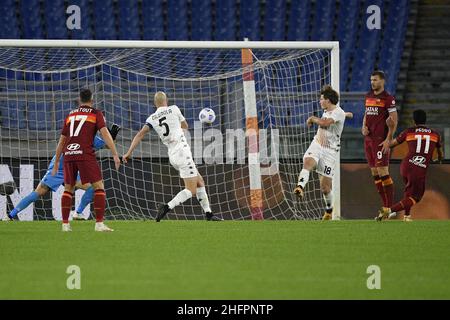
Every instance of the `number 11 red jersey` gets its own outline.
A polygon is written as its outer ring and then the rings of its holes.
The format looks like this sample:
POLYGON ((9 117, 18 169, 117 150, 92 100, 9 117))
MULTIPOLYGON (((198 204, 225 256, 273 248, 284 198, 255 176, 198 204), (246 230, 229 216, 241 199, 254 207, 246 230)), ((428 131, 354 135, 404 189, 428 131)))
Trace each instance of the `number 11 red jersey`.
POLYGON ((410 128, 403 131, 396 139, 398 143, 407 142, 408 146, 408 154, 403 160, 401 166, 405 168, 408 167, 409 174, 421 176, 425 174, 428 166, 432 158, 434 150, 441 147, 439 134, 434 130, 422 125, 410 128))
POLYGON ((64 161, 75 161, 96 160, 95 153, 93 147, 93 142, 96 132, 105 126, 105 120, 101 111, 88 106, 81 105, 79 108, 72 110, 66 118, 64 124, 61 134, 67 137, 65 145, 63 149, 64 161))

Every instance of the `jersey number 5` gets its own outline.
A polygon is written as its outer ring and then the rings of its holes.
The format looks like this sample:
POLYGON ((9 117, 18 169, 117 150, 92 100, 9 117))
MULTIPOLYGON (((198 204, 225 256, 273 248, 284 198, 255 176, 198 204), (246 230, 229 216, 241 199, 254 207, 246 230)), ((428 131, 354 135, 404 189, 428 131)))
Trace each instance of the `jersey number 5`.
POLYGON ((75 116, 71 116, 69 117, 70 123, 70 136, 78 136, 81 130, 81 129, 85 122, 88 116, 86 115, 77 115, 75 116), (75 121, 80 121, 77 127, 74 133, 74 129, 75 121))
POLYGON ((170 131, 169 128, 168 124, 163 122, 165 119, 166 121, 166 117, 163 117, 159 119, 159 126, 164 126, 166 131, 163 134, 163 136, 168 136, 170 131))
MULTIPOLYGON (((423 135, 415 135, 415 137, 417 140, 416 153, 420 153, 421 152, 422 136, 423 135)), ((430 135, 424 135, 425 141, 426 141, 425 146, 424 154, 428 154, 429 150, 430 142, 430 135)))

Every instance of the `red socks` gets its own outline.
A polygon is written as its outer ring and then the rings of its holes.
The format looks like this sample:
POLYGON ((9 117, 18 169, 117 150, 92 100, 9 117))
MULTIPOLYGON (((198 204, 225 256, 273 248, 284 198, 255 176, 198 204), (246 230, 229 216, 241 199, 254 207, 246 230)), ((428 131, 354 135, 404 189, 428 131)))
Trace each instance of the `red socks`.
POLYGON ((72 207, 72 202, 73 194, 65 190, 61 198, 61 202, 62 214, 63 223, 68 223, 69 221, 70 211, 72 207))
POLYGON ((416 202, 412 197, 408 197, 403 199, 402 200, 391 207, 391 212, 398 212, 404 210, 405 210, 405 215, 409 215, 410 214, 410 210, 413 205, 417 203, 416 202))
POLYGON ((382 184, 384 191, 385 196, 385 200, 384 207, 390 207, 393 205, 394 193, 393 181, 390 176, 391 175, 387 175, 382 177, 381 178, 382 184))
POLYGON ((96 189, 94 193, 94 210, 96 217, 96 222, 102 222, 103 220, 105 210, 106 202, 106 195, 104 190, 102 189, 96 189))
POLYGON ((386 201, 385 190, 383 187, 382 181, 379 176, 380 175, 375 175, 377 176, 373 176, 375 184, 377 188, 377 190, 381 198, 384 207, 385 205, 386 207, 386 201))

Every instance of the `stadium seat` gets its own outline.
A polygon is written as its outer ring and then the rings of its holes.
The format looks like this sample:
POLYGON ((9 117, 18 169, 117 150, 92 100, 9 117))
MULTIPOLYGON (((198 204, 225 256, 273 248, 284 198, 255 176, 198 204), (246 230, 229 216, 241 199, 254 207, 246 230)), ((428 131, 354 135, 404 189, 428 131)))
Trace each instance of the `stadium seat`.
POLYGON ((363 100, 359 101, 343 101, 339 104, 344 111, 353 113, 353 118, 351 119, 346 119, 345 123, 345 127, 346 126, 357 128, 361 128, 362 123, 365 111, 364 102, 363 100))
POLYGON ((140 130, 145 124, 146 120, 153 111, 151 107, 146 103, 141 103, 131 102, 130 104, 131 120, 131 128, 134 130, 140 130))
POLYGON ((288 40, 293 41, 309 40, 309 33, 310 13, 311 1, 296 0, 292 0, 291 5, 291 10, 289 18, 288 35, 288 40))
POLYGON ((55 103, 55 114, 56 130, 58 130, 62 128, 64 123, 63 124, 64 120, 72 109, 72 106, 70 102, 61 102, 59 101, 55 103))
POLYGON ((39 102, 29 101, 27 105, 28 128, 31 130, 51 130, 53 122, 53 104, 50 102, 39 102))
POLYGON ((265 7, 264 32, 264 41, 281 41, 285 40, 285 25, 286 9, 286 5, 285 0, 268 0, 265 7))
POLYGON ((2 112, 2 127, 10 129, 25 129, 27 126, 27 121, 25 116, 26 110, 26 101, 20 100, 8 100, 7 103, 2 112))
POLYGON ((106 0, 102 1, 94 1, 94 12, 96 13, 94 21, 94 30, 96 39, 109 40, 113 40, 117 38, 115 27, 115 17, 113 7, 113 0, 106 0))
POLYGON ((315 7, 315 16, 311 36, 311 40, 320 41, 328 41, 332 40, 333 31, 334 25, 334 21, 333 17, 336 10, 336 5, 335 0, 317 0, 315 7))
MULTIPOLYGON (((93 30, 91 27, 91 21, 90 17, 91 17, 90 13, 91 9, 88 0, 71 0, 70 3, 72 5, 76 5, 80 7, 81 21, 81 29, 74 29, 69 32, 73 40, 74 39, 93 39, 93 30)), ((96 18, 97 14, 96 16, 93 18, 96 18)))
POLYGON ((237 6, 235 0, 231 0, 227 1, 217 1, 216 4, 215 27, 214 40, 219 41, 232 41, 236 40, 237 21, 236 20, 237 6))
POLYGON ((212 40, 212 19, 211 2, 202 0, 191 0, 191 35, 190 39, 196 41, 208 41, 212 40))
POLYGON ((67 39, 67 30, 66 21, 67 17, 66 12, 66 7, 63 0, 45 0, 44 3, 45 13, 47 14, 44 15, 46 27, 46 39, 67 39))
POLYGON ((164 27, 163 4, 163 0, 143 0, 142 5, 143 31, 143 40, 164 40, 164 27))
POLYGON ((19 23, 16 16, 16 2, 13 0, 3 0, 0 9, 0 24, 3 28, 0 28, 0 39, 16 39, 21 38, 20 34, 19 23))
POLYGON ((139 25, 140 19, 139 21, 138 0, 118 0, 118 22, 119 29, 118 38, 122 40, 137 40, 141 39, 141 35, 139 25))
POLYGON ((188 29, 188 15, 187 0, 167 0, 167 12, 168 16, 167 18, 170 23, 168 23, 168 40, 189 40, 188 29))
POLYGON ((240 2, 240 38, 237 40, 243 40, 245 37, 252 41, 256 41, 260 40, 259 26, 260 14, 259 4, 260 4, 258 0, 248 0, 240 2))

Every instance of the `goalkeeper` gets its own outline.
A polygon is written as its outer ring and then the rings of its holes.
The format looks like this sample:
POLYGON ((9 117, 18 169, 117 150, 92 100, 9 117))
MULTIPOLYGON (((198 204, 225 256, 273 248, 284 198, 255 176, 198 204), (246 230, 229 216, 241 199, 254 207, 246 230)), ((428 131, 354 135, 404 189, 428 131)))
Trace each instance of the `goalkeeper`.
MULTIPOLYGON (((48 193, 50 190, 54 192, 58 189, 60 185, 64 185, 63 155, 59 162, 58 173, 52 177, 51 173, 54 166, 55 156, 53 156, 46 173, 35 190, 22 199, 19 203, 8 215, 4 217, 4 220, 12 220, 20 212, 30 205, 32 203, 36 201, 41 197, 48 193)), ((73 219, 83 219, 82 213, 85 208, 93 199, 94 189, 89 183, 82 185, 78 175, 76 188, 86 190, 82 197, 80 204, 73 215, 73 219)), ((102 138, 97 135, 94 138, 93 146, 95 150, 101 149, 106 145, 102 138)), ((121 128, 121 127, 114 123, 109 130, 114 141, 121 128)))

